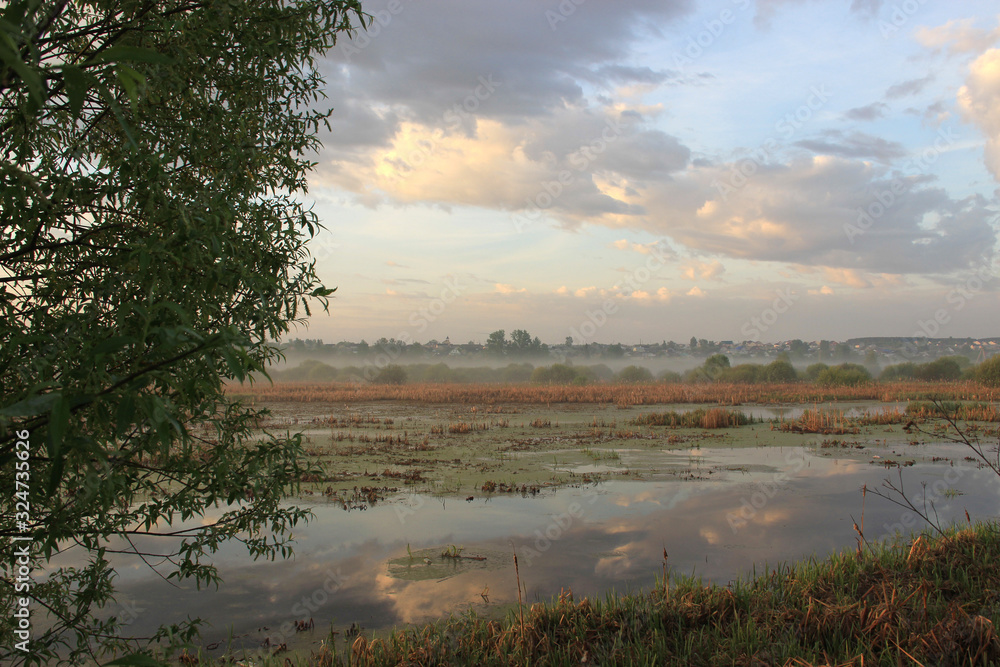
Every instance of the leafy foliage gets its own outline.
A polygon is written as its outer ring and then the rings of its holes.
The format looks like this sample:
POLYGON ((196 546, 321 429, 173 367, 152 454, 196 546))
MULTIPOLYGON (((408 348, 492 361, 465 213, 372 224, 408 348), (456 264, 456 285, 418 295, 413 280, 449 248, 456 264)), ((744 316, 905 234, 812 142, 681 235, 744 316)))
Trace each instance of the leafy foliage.
POLYGON ((619 382, 630 384, 651 382, 655 379, 652 374, 648 369, 635 365, 631 365, 622 369, 618 374, 617 378, 619 382))
POLYGON ((825 368, 819 371, 816 378, 816 383, 821 386, 827 387, 842 386, 856 386, 873 381, 871 375, 865 367, 858 364, 849 363, 845 363, 837 366, 825 368))
POLYGON ((974 374, 976 380, 990 387, 1000 387, 1000 355, 994 355, 994 356, 980 364, 975 369, 974 374))
POLYGON ((377 384, 392 384, 399 385, 404 384, 407 380, 407 374, 405 369, 399 365, 392 364, 378 370, 372 381, 377 384))
MULTIPOLYGON (((0 24, 0 488, 13 489, 16 434, 27 430, 31 444, 30 525, 15 527, 13 499, 6 493, 0 503, 3 562, 11 563, 11 535, 31 535, 38 562, 73 548, 77 567, 60 569, 30 591, 34 610, 45 609, 51 621, 33 637, 29 654, 14 650, 10 594, 0 597, 0 661, 101 658, 135 649, 117 619, 101 620, 100 609, 114 599, 112 559, 140 558, 133 537, 159 534, 156 524, 187 522, 159 552, 173 564, 163 575, 207 585, 219 582, 210 556, 226 540, 239 540, 254 557, 288 556, 287 531, 308 513, 278 502, 307 470, 299 437, 249 440, 256 411, 225 399, 223 384, 263 370, 278 353, 269 343, 286 332, 314 298, 324 307, 332 291, 321 286, 304 245, 320 226, 299 198, 328 112, 315 110, 324 84, 313 63, 354 20, 366 20, 353 0, 232 0, 208 3, 181 0, 61 1, 22 0, 5 4, 0 24), (203 526, 198 518, 218 503, 222 517, 203 526)), ((153 637, 171 650, 195 635, 197 621, 163 629, 153 637)), ((5 572, 0 585, 10 593, 13 579, 5 572)))

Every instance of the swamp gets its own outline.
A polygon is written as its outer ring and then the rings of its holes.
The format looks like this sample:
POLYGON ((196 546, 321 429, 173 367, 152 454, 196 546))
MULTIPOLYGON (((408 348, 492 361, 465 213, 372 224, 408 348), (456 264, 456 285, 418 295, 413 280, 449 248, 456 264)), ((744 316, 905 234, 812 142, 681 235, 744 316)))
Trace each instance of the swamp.
MULTIPOLYGON (((929 387, 898 387, 876 398, 848 388, 801 401, 802 387, 764 387, 765 400, 745 402, 722 387, 685 389, 684 403, 654 403, 663 387, 606 387, 599 397, 593 388, 559 388, 558 403, 540 387, 405 386, 401 388, 307 387, 297 384, 233 387, 231 393, 269 410, 259 432, 301 433, 303 448, 313 466, 294 491, 293 501, 311 508, 313 520, 294 529, 295 549, 292 560, 248 562, 238 545, 224 547, 214 559, 225 583, 215 591, 173 586, 142 566, 119 570, 120 614, 132 614, 136 632, 184 617, 193 608, 206 621, 198 653, 184 654, 190 660, 246 656, 266 662, 397 664, 400 655, 380 652, 396 633, 448 619, 481 627, 529 614, 536 624, 554 607, 577 610, 595 603, 602 614, 625 605, 645 605, 672 586, 697 597, 731 591, 835 557, 852 567, 888 544, 914 548, 910 532, 953 525, 992 534, 974 522, 994 520, 1000 513, 998 476, 957 434, 994 456, 1000 418, 995 395, 979 386, 952 383, 945 403, 927 400, 929 387)), ((566 661, 577 663, 592 648, 584 635, 566 661)), ((996 607, 975 617, 998 620, 996 607)), ((951 542, 932 543, 927 549, 946 549, 951 542)), ((971 540, 965 532, 946 539, 971 540)))

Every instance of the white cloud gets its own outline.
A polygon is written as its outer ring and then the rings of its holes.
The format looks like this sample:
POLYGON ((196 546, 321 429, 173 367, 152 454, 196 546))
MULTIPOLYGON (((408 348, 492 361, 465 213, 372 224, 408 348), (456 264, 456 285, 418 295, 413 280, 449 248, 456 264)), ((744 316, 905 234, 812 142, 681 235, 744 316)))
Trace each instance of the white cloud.
POLYGON ((978 126, 986 136, 985 161, 988 168, 993 174, 995 179, 1000 181, 1000 49, 990 49, 976 59, 971 65, 966 83, 958 92, 958 102, 963 115, 968 120, 978 126))
POLYGON ((694 261, 690 262, 682 267, 681 274, 685 279, 693 281, 700 280, 710 280, 717 279, 725 272, 725 268, 720 261, 715 260, 709 263, 694 261))
POLYGON ((975 27, 976 19, 968 18, 966 19, 953 19, 943 25, 931 28, 927 27, 921 27, 916 31, 915 36, 918 42, 925 47, 940 50, 946 47, 950 55, 967 53, 978 54, 1000 41, 1000 26, 992 30, 975 27))

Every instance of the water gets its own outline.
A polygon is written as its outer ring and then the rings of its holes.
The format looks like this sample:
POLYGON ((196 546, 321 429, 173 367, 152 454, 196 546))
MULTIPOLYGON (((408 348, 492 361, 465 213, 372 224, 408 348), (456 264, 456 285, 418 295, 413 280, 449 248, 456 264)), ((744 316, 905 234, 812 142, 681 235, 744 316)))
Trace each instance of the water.
MULTIPOLYGON (((142 636, 162 624, 198 615, 212 623, 202 635, 211 646, 232 636, 237 646, 253 648, 265 641, 301 646, 318 641, 332 624, 341 632, 354 623, 371 630, 407 623, 421 623, 471 609, 487 614, 517 600, 512 554, 516 550, 527 603, 551 598, 568 588, 578 597, 650 589, 662 571, 662 550, 667 549, 671 572, 698 575, 706 582, 723 583, 770 565, 816 556, 857 545, 852 523, 862 521, 862 484, 875 489, 887 478, 897 480, 898 470, 871 464, 871 449, 853 459, 845 451, 771 448, 695 449, 683 454, 696 478, 649 481, 613 481, 545 492, 535 497, 477 495, 473 501, 413 494, 360 511, 345 512, 339 506, 315 505, 316 519, 295 531, 296 555, 290 562, 251 562, 239 545, 228 545, 213 558, 225 583, 220 588, 198 591, 186 582, 176 589, 158 577, 144 564, 124 559, 119 566, 120 612, 133 619, 128 631, 142 636), (486 560, 442 559, 439 554, 453 544, 463 556, 482 556, 486 560), (313 618, 317 630, 295 634, 290 623, 313 618)), ((901 469, 908 492, 918 495, 924 481, 942 520, 986 519, 1000 515, 1000 487, 994 474, 962 459, 969 452, 955 445, 921 445, 920 454, 949 456, 952 462, 922 463, 901 469)), ((865 535, 874 540, 922 522, 906 522, 901 508, 869 493, 864 506, 865 535)))

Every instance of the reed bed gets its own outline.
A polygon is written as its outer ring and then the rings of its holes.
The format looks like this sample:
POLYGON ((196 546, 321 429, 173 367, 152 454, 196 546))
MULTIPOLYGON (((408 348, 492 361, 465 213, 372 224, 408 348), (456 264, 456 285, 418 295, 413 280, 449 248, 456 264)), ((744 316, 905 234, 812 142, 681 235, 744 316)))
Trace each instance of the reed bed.
POLYGON ((609 595, 603 600, 577 599, 567 590, 553 602, 510 611, 501 621, 470 615, 423 627, 397 631, 385 638, 357 636, 338 651, 334 641, 298 664, 323 666, 454 665, 500 666, 515 665, 855 665, 992 665, 1000 662, 1000 638, 997 634, 1000 571, 993 565, 1000 556, 1000 536, 995 525, 981 524, 962 530, 952 529, 941 537, 921 536, 912 543, 885 545, 778 568, 728 586, 706 586, 690 578, 661 581, 650 594, 609 595))
POLYGON ((953 401, 948 401, 935 403, 924 401, 918 401, 908 405, 905 413, 909 416, 925 418, 935 418, 947 415, 959 421, 994 422, 1000 422, 1000 412, 997 405, 983 402, 963 403, 957 403, 953 401))
POLYGON ((771 427, 784 432, 803 433, 812 433, 828 435, 833 434, 855 434, 860 432, 859 426, 852 420, 846 418, 842 410, 814 409, 816 410, 805 410, 798 419, 790 421, 781 420, 771 427))
POLYGON ((227 392, 235 397, 274 402, 314 402, 345 403, 396 401, 436 404, 452 403, 491 406, 510 404, 607 404, 622 407, 663 404, 710 404, 725 406, 748 404, 816 403, 838 401, 871 401, 890 402, 933 399, 959 401, 1000 402, 1000 389, 987 387, 977 382, 915 382, 873 383, 850 387, 822 387, 807 383, 765 384, 710 383, 696 384, 623 384, 597 383, 588 385, 446 384, 431 383, 394 385, 284 382, 271 384, 230 384, 227 392))
POLYGON ((754 418, 742 412, 717 408, 700 408, 686 412, 671 411, 645 414, 641 414, 631 421, 632 424, 650 426, 663 426, 677 428, 697 428, 712 429, 742 426, 754 423, 754 418))

